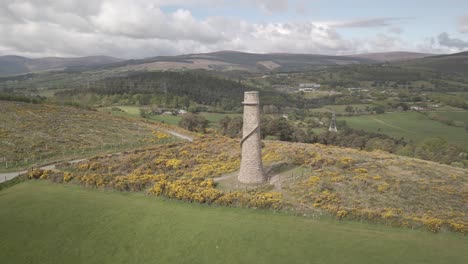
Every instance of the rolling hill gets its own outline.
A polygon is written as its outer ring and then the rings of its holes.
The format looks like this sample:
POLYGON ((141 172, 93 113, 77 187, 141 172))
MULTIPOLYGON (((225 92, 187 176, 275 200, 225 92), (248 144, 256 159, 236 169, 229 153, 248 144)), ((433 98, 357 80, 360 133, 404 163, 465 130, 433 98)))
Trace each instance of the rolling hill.
POLYGON ((62 70, 69 67, 88 66, 100 65, 117 62, 122 60, 116 58, 105 56, 95 56, 71 58, 50 57, 33 59, 19 56, 9 55, 7 56, 0 56, 0 76, 16 75, 43 71, 58 70, 62 70))
POLYGON ((352 55, 349 57, 357 58, 366 59, 378 62, 391 62, 404 61, 423 58, 427 57, 434 56, 434 54, 423 53, 411 52, 396 51, 394 52, 370 53, 352 55))
POLYGON ((443 72, 458 73, 468 72, 468 52, 445 55, 436 55, 424 53, 397 51, 393 52, 371 53, 341 56, 309 54, 275 53, 259 54, 234 51, 219 51, 217 52, 171 56, 161 56, 139 59, 123 60, 111 57, 97 56, 74 58, 45 58, 33 59, 17 56, 0 56, 0 76, 5 76, 53 70, 57 71, 76 72, 102 71, 115 73, 133 71, 191 70, 201 69, 205 70, 228 71, 268 72, 273 71, 281 72, 310 70, 318 67, 356 65, 368 65, 384 63, 390 63, 395 66, 425 70, 434 70, 443 72))
POLYGON ((6 56, 0 57, 0 76, 14 75, 47 70, 62 70, 66 69, 72 71, 107 70, 126 71, 130 70, 141 71, 195 69, 218 70, 266 71, 292 71, 308 69, 320 66, 325 66, 375 63, 376 61, 365 58, 346 56, 339 56, 308 54, 292 54, 286 53, 258 54, 233 51, 220 51, 210 53, 181 55, 175 56, 160 56, 142 59, 128 60, 120 60, 115 58, 99 56, 94 57, 72 58, 52 58, 30 59, 18 56, 6 56))
POLYGON ((356 58, 344 56, 317 55, 313 54, 298 54, 282 53, 260 54, 231 51, 220 51, 210 53, 181 55, 177 56, 161 56, 137 60, 130 60, 101 66, 93 67, 96 69, 105 69, 116 68, 122 70, 160 70, 195 69, 218 70, 266 71, 292 71, 308 69, 320 66, 343 65, 369 63, 375 62, 364 58, 356 58))
POLYGON ((448 73, 457 73, 466 74, 468 71, 468 51, 453 54, 434 56, 418 59, 408 61, 399 63, 400 66, 416 68, 438 71, 448 73))
POLYGON ((20 102, 0 101, 0 121, 0 152, 0 171, 5 171, 56 162, 58 160, 69 160, 107 152, 148 145, 154 137, 155 126, 129 119, 108 115, 104 113, 71 107, 46 104, 32 104, 20 102))

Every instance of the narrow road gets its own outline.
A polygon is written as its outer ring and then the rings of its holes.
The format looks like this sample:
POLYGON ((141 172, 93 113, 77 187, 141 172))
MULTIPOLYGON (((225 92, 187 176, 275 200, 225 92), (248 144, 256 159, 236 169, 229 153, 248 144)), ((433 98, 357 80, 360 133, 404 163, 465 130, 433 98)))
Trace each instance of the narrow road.
MULTIPOLYGON (((27 173, 27 170, 24 170, 20 171, 5 173, 0 173, 0 183, 14 178, 20 175, 21 174, 27 173)), ((59 162, 57 163, 51 164, 42 166, 38 169, 49 170, 55 169, 55 168, 58 163, 62 163, 63 162, 59 162)), ((70 163, 77 163, 85 160, 87 159, 75 159, 77 160, 67 161, 70 163)))
POLYGON ((193 142, 193 137, 188 136, 171 130, 167 130, 161 129, 168 133, 174 136, 190 142, 193 142))
MULTIPOLYGON (((0 173, 0 183, 4 182, 5 181, 10 180, 18 176, 27 172, 27 170, 21 170, 23 171, 19 171, 4 173, 0 173)), ((193 142, 193 137, 188 136, 171 130, 161 129, 162 130, 172 135, 181 139, 189 141, 189 142, 193 142)), ((55 169, 56 165, 63 162, 64 161, 60 162, 59 162, 52 164, 46 165, 39 168, 45 170, 50 170, 55 169)), ((76 163, 87 160, 89 158, 81 158, 83 159, 78 159, 70 161, 67 162, 71 163, 76 163)), ((117 154, 119 153, 115 153, 113 154, 117 154)))

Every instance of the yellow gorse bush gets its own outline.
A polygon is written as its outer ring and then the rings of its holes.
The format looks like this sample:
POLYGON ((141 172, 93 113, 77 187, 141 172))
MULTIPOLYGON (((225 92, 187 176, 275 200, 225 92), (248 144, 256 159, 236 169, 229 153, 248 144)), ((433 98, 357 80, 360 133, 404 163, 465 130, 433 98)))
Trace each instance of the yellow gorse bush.
MULTIPOLYGON (((87 186, 115 189, 121 191, 145 191, 149 194, 182 200, 190 202, 260 208, 280 208, 285 204, 298 210, 325 211, 339 219, 363 219, 393 226, 412 227, 422 227, 435 232, 444 229, 467 234, 466 216, 460 213, 460 207, 453 207, 453 214, 443 214, 444 210, 435 208, 434 214, 401 201, 401 208, 396 208, 395 201, 386 198, 398 198, 398 194, 404 191, 425 193, 434 197, 452 197, 460 193, 460 184, 463 177, 452 171, 446 178, 438 178, 422 177, 418 175, 430 175, 430 171, 417 171, 419 161, 395 159, 389 154, 369 157, 369 153, 356 150, 345 150, 317 144, 287 143, 267 140, 262 152, 265 164, 282 164, 302 166, 304 174, 299 177, 284 177, 281 188, 285 194, 265 191, 224 191, 217 189, 212 178, 239 170, 240 160, 240 149, 238 140, 208 135, 196 137, 194 142, 169 142, 163 145, 157 145, 116 156, 111 155, 94 158, 88 161, 70 165, 73 173, 69 175, 51 172, 42 177, 51 180, 80 183, 87 186), (395 171, 409 176, 401 177, 395 171), (425 212, 430 216, 424 217, 425 212)), ((32 178, 40 179, 43 173, 34 172, 32 178)))

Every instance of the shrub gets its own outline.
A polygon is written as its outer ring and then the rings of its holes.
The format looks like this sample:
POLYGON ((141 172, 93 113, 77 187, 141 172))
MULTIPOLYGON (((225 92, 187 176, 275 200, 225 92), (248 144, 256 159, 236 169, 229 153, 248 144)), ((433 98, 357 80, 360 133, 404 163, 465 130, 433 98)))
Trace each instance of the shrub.
POLYGON ((423 223, 429 231, 436 233, 439 232, 442 226, 443 222, 441 219, 433 218, 427 218, 429 219, 425 219, 423 223))
POLYGON ((51 171, 50 170, 34 169, 35 170, 31 170, 28 174, 28 178, 31 179, 47 179, 51 171))
POLYGON ((260 192, 252 195, 250 199, 249 204, 250 207, 259 208, 265 208, 280 209, 282 205, 282 199, 283 197, 281 193, 273 192, 266 192, 264 193, 260 192))
POLYGON ((382 184, 377 186, 377 191, 381 193, 382 193, 386 192, 389 188, 390 185, 389 184, 385 182, 385 183, 382 184))

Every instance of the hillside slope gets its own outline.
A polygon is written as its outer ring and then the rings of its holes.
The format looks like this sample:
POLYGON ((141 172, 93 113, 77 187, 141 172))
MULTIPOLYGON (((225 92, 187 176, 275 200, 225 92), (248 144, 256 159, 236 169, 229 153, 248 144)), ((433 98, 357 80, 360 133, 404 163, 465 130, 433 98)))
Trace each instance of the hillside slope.
POLYGON ((173 70, 188 69, 225 70, 260 71, 291 71, 309 69, 322 66, 370 63, 375 62, 364 58, 354 58, 346 56, 317 55, 311 54, 291 54, 285 53, 279 54, 262 54, 248 53, 233 51, 222 51, 210 53, 181 55, 177 56, 162 56, 137 60, 132 60, 124 61, 108 65, 93 67, 94 70, 101 69, 113 69, 118 71, 139 70, 160 70, 169 69, 173 70))
POLYGON ((30 59, 25 57, 15 56, 0 56, 0 76, 16 75, 42 71, 58 70, 62 70, 69 67, 79 67, 77 66, 85 67, 113 63, 117 62, 122 60, 116 58, 105 56, 95 56, 71 58, 47 57, 46 58, 30 59))
MULTIPOLYGON (((87 162, 68 165, 62 168, 73 173, 72 181, 84 185, 111 188, 123 191, 140 191, 145 190, 150 194, 165 196, 183 200, 234 206, 281 208, 294 211, 299 214, 317 217, 326 212, 339 218, 362 219, 394 226, 411 227, 423 227, 434 232, 445 229, 464 233, 468 232, 468 170, 415 159, 398 156, 382 152, 368 152, 316 144, 304 144, 273 141, 265 141, 266 146, 263 151, 263 159, 269 171, 269 184, 257 186, 243 185, 236 181, 236 175, 240 162, 240 150, 238 141, 221 137, 200 136, 192 143, 172 143, 168 145, 160 145, 151 149, 114 156, 98 157, 87 162), (217 183, 216 187, 210 179, 214 178, 217 183)), ((53 177, 55 181, 62 181, 61 175, 53 177)))
POLYGON ((411 52, 396 51, 394 52, 370 53, 352 55, 349 57, 358 58, 359 58, 371 60, 378 62, 394 62, 410 60, 414 59, 418 59, 427 57, 434 56, 434 54, 411 52))
POLYGON ((445 55, 434 56, 420 59, 412 60, 400 63, 399 65, 407 67, 411 67, 431 70, 449 73, 468 74, 468 51, 462 52, 453 54, 445 55))
POLYGON ((155 137, 152 133, 156 128, 142 122, 112 116, 104 113, 76 108, 45 104, 33 104, 18 102, 0 101, 0 149, 0 171, 35 166, 39 164, 45 164, 59 160, 69 160, 73 158, 80 158, 107 152, 117 152, 122 150, 150 144, 155 137))

